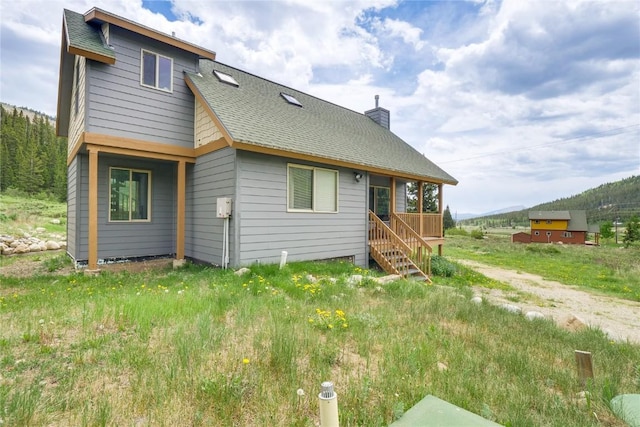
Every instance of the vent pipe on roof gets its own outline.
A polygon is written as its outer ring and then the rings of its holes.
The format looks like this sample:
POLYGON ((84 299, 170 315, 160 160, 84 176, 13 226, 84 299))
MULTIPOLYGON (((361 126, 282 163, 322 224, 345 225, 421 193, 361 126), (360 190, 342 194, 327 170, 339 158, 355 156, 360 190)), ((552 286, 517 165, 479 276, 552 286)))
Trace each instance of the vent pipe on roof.
POLYGON ((389 110, 379 107, 379 95, 375 95, 375 108, 371 110, 365 111, 365 115, 380 125, 387 129, 390 129, 390 114, 389 110))

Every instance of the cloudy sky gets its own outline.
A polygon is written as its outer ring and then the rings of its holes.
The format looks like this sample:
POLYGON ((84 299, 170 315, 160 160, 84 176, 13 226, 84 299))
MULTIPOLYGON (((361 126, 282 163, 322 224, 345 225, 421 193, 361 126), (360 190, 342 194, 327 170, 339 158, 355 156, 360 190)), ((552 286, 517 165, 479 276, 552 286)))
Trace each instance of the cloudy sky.
POLYGON ((601 184, 640 174, 640 1, 608 1, 540 0, 407 1, 387 0, 351 1, 234 1, 174 0, 169 2, 130 0, 21 0, 0 0, 1 40, 0 101, 56 115, 61 21, 63 7, 83 13, 95 6, 218 52, 217 60, 361 112, 374 107, 374 95, 380 94, 380 105, 391 111, 391 130, 458 179, 458 187, 445 186, 444 198, 453 213, 481 213, 519 204, 526 207, 572 195, 601 184))

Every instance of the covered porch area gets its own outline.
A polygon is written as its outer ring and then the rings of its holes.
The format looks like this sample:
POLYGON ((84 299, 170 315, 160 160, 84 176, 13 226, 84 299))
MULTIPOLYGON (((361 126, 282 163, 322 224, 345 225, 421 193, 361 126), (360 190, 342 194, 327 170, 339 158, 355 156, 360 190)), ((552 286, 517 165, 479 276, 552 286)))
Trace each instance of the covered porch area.
POLYGON ((391 274, 399 274, 406 277, 410 276, 419 277, 429 280, 431 269, 430 260, 435 247, 441 256, 445 242, 443 224, 443 197, 442 193, 443 183, 412 182, 396 177, 387 177, 372 175, 369 184, 369 245, 371 257, 386 271, 391 274), (431 185, 432 189, 437 188, 437 197, 429 203, 424 201, 425 185, 431 185), (424 211, 428 205, 435 206, 438 211, 424 211), (411 185, 415 186, 409 191, 411 185))

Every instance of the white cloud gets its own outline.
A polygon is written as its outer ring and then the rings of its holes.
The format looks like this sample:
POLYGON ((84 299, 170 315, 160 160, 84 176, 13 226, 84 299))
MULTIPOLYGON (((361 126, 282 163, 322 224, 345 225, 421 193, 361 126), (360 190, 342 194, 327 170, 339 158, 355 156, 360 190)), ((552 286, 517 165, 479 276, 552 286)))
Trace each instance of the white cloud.
POLYGON ((380 95, 381 106, 390 110, 392 130, 461 181, 457 187, 445 186, 445 203, 458 212, 481 212, 518 204, 529 206, 568 195, 640 172, 640 4, 635 1, 596 2, 590 1, 525 2, 517 0, 464 2, 329 1, 210 1, 173 0, 172 12, 180 19, 173 22, 142 7, 142 0, 74 0, 62 1, 30 0, 19 5, 0 2, 2 72, 0 76, 1 101, 27 106, 55 115, 61 18, 63 7, 83 13, 95 6, 217 52, 218 60, 360 112, 373 107, 375 93, 380 95))
POLYGON ((382 30, 388 32, 393 37, 400 37, 404 42, 413 46, 416 51, 422 50, 422 48, 427 44, 421 40, 422 29, 412 26, 409 22, 386 18, 380 25, 382 30))

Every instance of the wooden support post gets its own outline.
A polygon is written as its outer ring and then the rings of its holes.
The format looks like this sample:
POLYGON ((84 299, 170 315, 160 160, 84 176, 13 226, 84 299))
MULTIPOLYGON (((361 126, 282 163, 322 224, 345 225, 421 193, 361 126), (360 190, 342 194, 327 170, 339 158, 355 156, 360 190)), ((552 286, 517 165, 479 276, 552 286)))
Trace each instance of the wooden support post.
POLYGON ((178 161, 177 180, 177 192, 176 233, 176 260, 184 260, 185 236, 185 227, 186 189, 186 162, 183 160, 178 161))
POLYGON ((88 146, 89 160, 88 207, 88 266, 87 271, 94 272, 98 270, 97 259, 98 261, 98 150, 96 147, 88 146))
MULTIPOLYGON (((441 182, 438 186, 438 209, 440 217, 440 230, 441 238, 445 237, 444 236, 443 213, 444 213, 443 200, 443 185, 441 182)), ((438 247, 438 255, 441 256, 443 255, 443 246, 441 243, 438 247)))
POLYGON ((420 215, 419 216, 419 233, 421 237, 424 237, 423 216, 424 190, 424 182, 420 181, 418 184, 418 192, 417 207, 417 211, 420 215))
POLYGON ((391 177, 390 182, 390 213, 396 213, 396 182, 395 177, 391 177))
POLYGON ((594 378, 592 360, 592 356, 590 352, 575 350, 575 356, 577 365, 578 375, 581 385, 586 385, 587 380, 590 378, 594 378))

